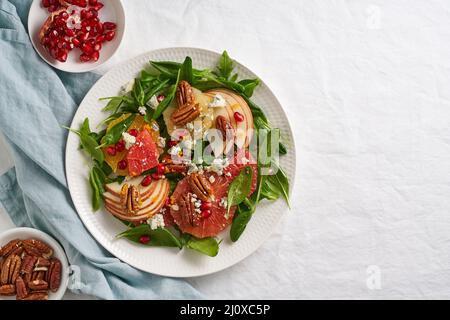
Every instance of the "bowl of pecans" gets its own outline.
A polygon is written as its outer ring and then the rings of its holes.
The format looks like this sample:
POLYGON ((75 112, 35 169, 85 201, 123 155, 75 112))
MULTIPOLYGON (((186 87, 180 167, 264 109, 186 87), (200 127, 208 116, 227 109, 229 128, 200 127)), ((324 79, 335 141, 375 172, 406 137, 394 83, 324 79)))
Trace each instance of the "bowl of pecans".
POLYGON ((58 300, 62 298, 66 290, 68 283, 69 266, 64 250, 56 240, 43 232, 36 229, 28 228, 14 228, 0 234, 0 300, 58 300))

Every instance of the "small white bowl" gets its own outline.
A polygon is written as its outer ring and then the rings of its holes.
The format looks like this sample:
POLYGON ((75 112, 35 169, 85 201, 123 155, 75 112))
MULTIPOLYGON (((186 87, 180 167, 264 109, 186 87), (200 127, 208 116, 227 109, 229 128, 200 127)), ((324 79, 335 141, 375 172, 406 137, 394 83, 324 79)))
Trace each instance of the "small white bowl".
POLYGON ((28 30, 31 41, 35 49, 44 61, 54 67, 63 71, 74 73, 79 73, 94 70, 109 60, 115 53, 121 44, 125 30, 125 14, 123 6, 120 0, 103 0, 104 7, 99 11, 99 15, 102 21, 113 21, 117 26, 115 38, 109 42, 105 42, 102 47, 99 60, 95 62, 82 62, 78 59, 81 52, 78 48, 74 48, 69 54, 66 62, 61 62, 54 59, 42 45, 39 39, 39 32, 49 13, 46 8, 42 7, 41 0, 33 0, 29 10, 28 23, 28 30))
MULTIPOLYGON (((18 228, 10 229, 0 234, 0 247, 6 244, 10 241, 14 239, 19 239, 23 240, 32 238, 43 241, 47 244, 53 249, 54 253, 54 257, 58 258, 61 261, 62 267, 61 283, 59 289, 55 292, 49 292, 49 300, 61 300, 66 290, 68 285, 69 275, 69 266, 67 258, 63 249, 57 241, 45 233, 39 230, 35 229, 22 227, 23 228, 18 228)), ((14 300, 17 298, 14 296, 0 296, 0 300, 14 300)))

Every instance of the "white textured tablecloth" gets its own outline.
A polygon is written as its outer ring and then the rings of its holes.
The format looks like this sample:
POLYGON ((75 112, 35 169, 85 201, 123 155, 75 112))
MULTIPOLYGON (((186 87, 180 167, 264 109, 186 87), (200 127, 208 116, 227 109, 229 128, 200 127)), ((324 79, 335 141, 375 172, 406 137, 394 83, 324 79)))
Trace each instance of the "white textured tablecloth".
MULTIPOLYGON (((175 46, 192 46, 227 52, 259 75, 274 91, 291 119, 297 147, 297 169, 292 210, 270 238, 256 253, 228 270, 188 281, 210 298, 450 298, 450 7, 448 1, 355 1, 304 1, 218 0, 166 1, 123 0, 127 16, 127 29, 123 44, 115 57, 99 71, 104 72, 117 63, 151 49, 175 46)), ((4 147, 0 144, 0 172, 9 166, 4 147)), ((7 228, 6 218, 1 217, 1 228, 7 228)))

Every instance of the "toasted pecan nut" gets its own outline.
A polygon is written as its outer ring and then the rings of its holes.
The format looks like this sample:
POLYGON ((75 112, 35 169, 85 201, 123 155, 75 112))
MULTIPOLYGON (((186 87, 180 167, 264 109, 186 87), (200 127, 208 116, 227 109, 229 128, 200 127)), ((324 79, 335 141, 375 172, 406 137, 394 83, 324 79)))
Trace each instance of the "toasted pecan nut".
POLYGON ((48 279, 47 281, 49 285, 49 287, 52 292, 56 292, 60 286, 62 274, 62 267, 61 263, 58 259, 54 258, 56 259, 52 259, 48 273, 48 279))
POLYGON ((192 190, 198 197, 200 199, 203 201, 209 201, 211 196, 213 192, 213 189, 210 183, 206 177, 200 174, 194 173, 189 176, 189 184, 192 190))
POLYGON ((21 274, 31 274, 34 268, 37 261, 38 261, 38 257, 34 256, 26 255, 22 260, 21 270, 21 274))
POLYGON ((5 245, 0 248, 0 257, 5 257, 11 254, 13 251, 22 246, 22 241, 19 239, 15 239, 10 241, 5 245))
POLYGON ((178 84, 178 86, 176 91, 176 95, 178 107, 180 107, 184 105, 193 103, 194 101, 194 96, 193 91, 191 86, 187 81, 183 80, 178 84))
POLYGON ((141 204, 140 197, 140 193, 138 189, 134 186, 130 186, 129 190, 128 191, 127 204, 127 208, 128 212, 133 214, 139 211, 141 204))
POLYGON ((48 300, 48 294, 46 293, 39 292, 35 292, 30 294, 21 300, 48 300))
POLYGON ((53 251, 50 246, 39 240, 35 239, 28 239, 23 241, 23 245, 26 252, 30 255, 38 256, 39 257, 49 258, 53 255, 53 251))
POLYGON ((15 283, 16 294, 17 296, 16 298, 19 300, 25 298, 28 294, 28 290, 26 285, 25 282, 22 277, 19 276, 16 280, 15 283))
POLYGON ((19 256, 15 255, 9 255, 7 259, 3 263, 1 272, 0 276, 0 280, 1 284, 5 285, 6 284, 13 284, 18 276, 20 272, 21 264, 21 260, 19 256))
POLYGON ((234 129, 230 122, 223 116, 219 115, 216 119, 216 124, 215 122, 216 129, 217 129, 221 132, 222 136, 222 140, 224 141, 233 139, 234 135, 234 129))
POLYGON ((31 278, 29 282, 28 283, 30 283, 32 281, 36 280, 40 280, 45 279, 45 277, 46 271, 42 271, 36 270, 38 271, 33 271, 32 275, 31 273, 31 278))
POLYGON ((182 207, 182 212, 185 212, 185 214, 181 216, 185 223, 188 223, 193 226, 197 226, 200 220, 199 214, 196 213, 195 207, 192 195, 191 193, 186 193, 181 197, 180 204, 181 209, 182 207))
POLYGON ((192 121, 195 119, 200 115, 201 109, 198 103, 186 103, 188 104, 183 105, 174 111, 171 116, 173 121, 176 125, 180 125, 180 126, 192 121))
POLYGON ((8 284, 4 285, 1 285, 0 288, 0 295, 5 296, 11 296, 15 294, 16 292, 16 287, 12 284, 8 284))
POLYGON ((44 280, 34 280, 28 283, 28 287, 32 290, 36 290, 40 291, 43 290, 47 290, 49 286, 47 282, 44 280))

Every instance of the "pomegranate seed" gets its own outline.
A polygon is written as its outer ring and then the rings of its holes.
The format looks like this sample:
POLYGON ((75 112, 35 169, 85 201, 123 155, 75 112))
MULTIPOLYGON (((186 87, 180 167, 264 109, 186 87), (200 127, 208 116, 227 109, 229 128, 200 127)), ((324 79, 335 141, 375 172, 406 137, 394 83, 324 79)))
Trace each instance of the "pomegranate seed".
POLYGON ((137 137, 138 133, 138 130, 136 129, 130 129, 128 133, 132 136, 137 137))
POLYGON ((57 0, 50 0, 49 3, 50 5, 54 5, 57 4, 57 0))
POLYGON ((91 9, 90 10, 90 11, 93 17, 98 17, 98 11, 93 8, 91 9))
POLYGON ((116 155, 117 151, 115 147, 116 146, 110 146, 108 147, 107 147, 106 151, 109 155, 114 156, 116 155))
POLYGON ((49 46, 51 48, 55 48, 57 45, 57 40, 55 39, 50 39, 49 46))
POLYGON ((100 2, 99 2, 91 8, 95 9, 93 10, 100 11, 103 7, 104 5, 100 2))
POLYGON ((101 22, 97 22, 95 26, 95 31, 99 34, 103 34, 104 30, 104 26, 101 22))
POLYGON ((87 0, 77 0, 76 3, 77 6, 82 7, 83 7, 83 8, 87 6, 87 0))
POLYGON ((234 118, 236 122, 240 122, 244 121, 244 116, 240 113, 238 112, 234 112, 234 118))
POLYGON ((90 28, 95 28, 99 22, 98 19, 99 18, 92 18, 88 20, 88 26, 92 27, 90 28))
POLYGON ((153 180, 159 180, 163 178, 163 175, 156 173, 152 173, 151 176, 153 180))
POLYGON ((67 52, 63 50, 59 50, 61 51, 58 51, 56 58, 58 60, 61 62, 65 62, 67 59, 67 52))
POLYGON ((105 35, 106 40, 109 41, 113 40, 113 39, 115 36, 115 31, 108 31, 105 35))
POLYGON ((140 243, 145 244, 149 243, 150 241, 150 236, 146 235, 142 235, 141 237, 140 235, 139 241, 140 243))
POLYGON ((165 96, 161 94, 162 95, 158 95, 157 98, 157 100, 158 102, 162 102, 165 98, 165 96))
POLYGON ((98 0, 89 0, 89 5, 91 6, 95 6, 98 2, 98 0))
POLYGON ((165 171, 165 165, 163 163, 159 163, 156 168, 156 172, 161 175, 163 175, 165 171))
POLYGON ((202 218, 209 218, 207 217, 211 216, 212 213, 211 210, 208 209, 206 210, 201 211, 201 214, 202 218))
POLYGON ((65 29, 65 35, 69 37, 74 37, 75 35, 75 31, 71 29, 67 29, 69 28, 65 29))
POLYGON ((54 39, 58 38, 59 34, 58 33, 54 28, 52 31, 51 29, 49 36, 54 39))
POLYGON ((91 57, 93 60, 94 61, 98 61, 99 57, 99 53, 98 51, 94 51, 91 55, 91 57))
POLYGON ((67 11, 64 11, 60 13, 59 16, 62 20, 67 21, 69 17, 69 13, 68 15, 67 11))
POLYGON ((58 5, 51 5, 48 7, 48 11, 50 12, 54 12, 58 9, 58 5))
POLYGON ((103 35, 98 35, 96 38, 96 42, 103 43, 105 40, 105 36, 103 35))
POLYGON ((210 210, 212 206, 212 203, 208 201, 204 201, 206 202, 202 202, 200 209, 201 207, 201 210, 210 210))
POLYGON ((115 146, 117 151, 117 152, 121 152, 125 150, 125 142, 122 140, 121 140, 117 142, 115 146))
POLYGON ((178 144, 178 142, 174 140, 169 140, 167 144, 168 144, 168 147, 172 147, 178 144))
POLYGON ((86 62, 90 61, 91 57, 90 59, 90 56, 84 53, 80 55, 80 61, 82 62, 86 62))
POLYGON ((120 162, 119 160, 118 167, 119 169, 123 170, 127 168, 127 161, 125 160, 121 160, 120 162))
POLYGON ((141 185, 145 187, 150 185, 152 181, 152 179, 150 175, 149 175, 145 177, 144 178, 141 182, 141 185))
POLYGON ((51 5, 49 0, 42 0, 42 4, 44 8, 47 8, 51 5))
POLYGON ((81 47, 80 47, 83 52, 84 53, 88 55, 92 54, 94 51, 92 46, 85 42, 85 43, 82 44, 81 47))
POLYGON ((116 24, 112 22, 104 22, 104 24, 103 25, 106 30, 115 30, 116 28, 116 24))
POLYGON ((102 47, 102 46, 101 42, 96 42, 94 45, 94 51, 100 51, 102 47))
POLYGON ((78 34, 78 38, 82 44, 83 42, 84 44, 85 40, 86 42, 89 36, 89 33, 81 32, 78 34))

